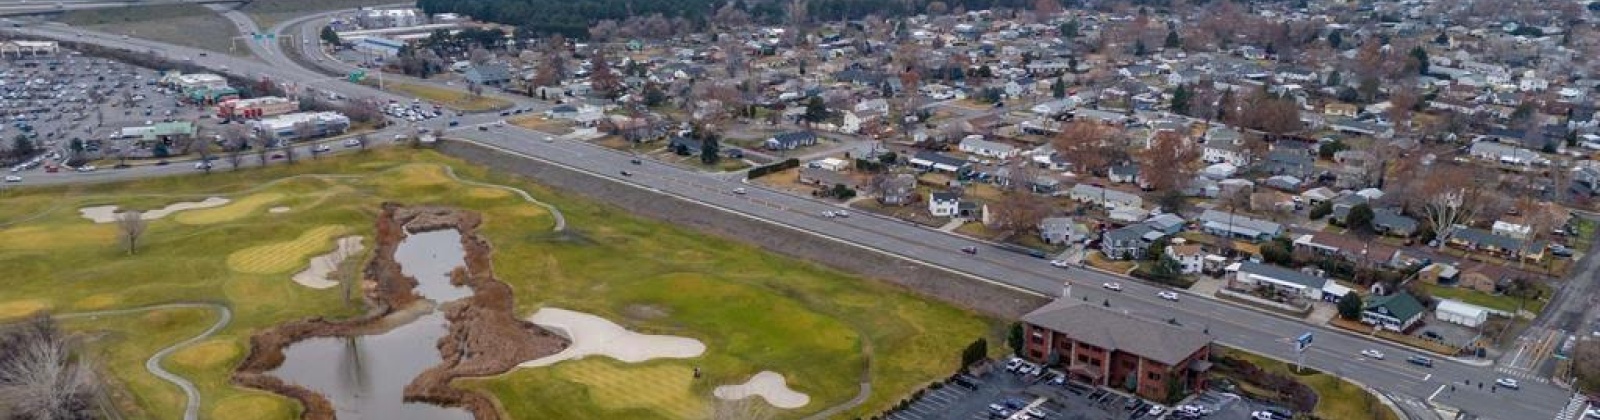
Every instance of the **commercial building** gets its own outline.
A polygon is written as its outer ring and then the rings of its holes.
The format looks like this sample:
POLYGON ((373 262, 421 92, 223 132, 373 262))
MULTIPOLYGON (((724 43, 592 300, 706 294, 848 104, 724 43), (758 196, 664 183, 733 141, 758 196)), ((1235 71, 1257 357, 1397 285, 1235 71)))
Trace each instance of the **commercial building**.
POLYGON ((345 116, 336 112, 306 112, 304 113, 292 113, 250 122, 250 126, 258 133, 269 138, 282 141, 294 141, 342 133, 349 128, 350 120, 345 116), (300 126, 308 127, 305 131, 301 133, 300 126))
POLYGON ((1391 295, 1384 296, 1370 297, 1361 313, 1361 322, 1384 329, 1400 332, 1407 331, 1420 321, 1427 309, 1416 298, 1407 292, 1402 291, 1391 295))
POLYGON ((161 84, 173 87, 181 92, 187 92, 204 89, 209 90, 216 90, 229 88, 229 84, 223 76, 207 73, 185 74, 172 72, 163 77, 161 84))
POLYGON ((1290 269, 1266 264, 1245 261, 1238 264, 1235 275, 1230 286, 1236 288, 1245 288, 1249 287, 1266 288, 1279 293, 1294 295, 1306 300, 1313 301, 1323 300, 1325 288, 1330 283, 1327 279, 1290 269))
POLYGON ((217 118, 249 118, 253 119, 280 115, 298 111, 300 102, 280 97, 269 97, 227 100, 218 104, 217 118))
POLYGON ((403 42, 387 38, 375 36, 371 36, 360 39, 351 47, 356 51, 382 58, 391 58, 396 56, 406 46, 403 42))
POLYGON ((1138 318, 1067 296, 1023 316, 1025 339, 1023 357, 1042 364, 1063 366, 1072 380, 1103 386, 1134 390, 1137 395, 1154 401, 1169 402, 1178 400, 1181 396, 1206 390, 1206 373, 1211 367, 1210 358, 1212 337, 1205 333, 1167 323, 1138 318))
POLYGON ((1439 299, 1435 312, 1435 318, 1441 321, 1462 325, 1468 327, 1477 327, 1486 322, 1491 311, 1486 308, 1450 299, 1439 299))
POLYGON ((418 26, 427 23, 427 19, 424 13, 416 9, 368 9, 360 11, 356 19, 364 28, 375 29, 418 26))

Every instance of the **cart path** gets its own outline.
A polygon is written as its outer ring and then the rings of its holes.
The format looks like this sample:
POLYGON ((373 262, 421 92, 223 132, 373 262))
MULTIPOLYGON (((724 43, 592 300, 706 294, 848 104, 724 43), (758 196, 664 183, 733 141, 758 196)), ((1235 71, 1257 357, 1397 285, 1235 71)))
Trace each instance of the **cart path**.
POLYGON ((459 183, 470 185, 500 189, 516 193, 523 199, 529 203, 543 207, 553 215, 555 222, 553 231, 560 232, 565 230, 566 224, 564 217, 558 208, 550 204, 535 199, 528 193, 521 189, 509 186, 463 179, 457 176, 450 165, 441 165, 449 177, 453 180, 459 183))
POLYGON ((115 316, 159 310, 197 308, 218 310, 219 316, 218 321, 196 336, 179 342, 158 351, 145 361, 145 369, 152 374, 179 387, 184 393, 187 399, 183 419, 188 420, 197 420, 199 416, 200 396, 196 387, 189 381, 164 369, 161 365, 162 360, 173 352, 210 337, 230 323, 232 316, 231 309, 224 305, 213 303, 186 302, 178 303, 162 304, 132 308, 63 314, 55 315, 56 319, 68 319, 107 316, 115 316))

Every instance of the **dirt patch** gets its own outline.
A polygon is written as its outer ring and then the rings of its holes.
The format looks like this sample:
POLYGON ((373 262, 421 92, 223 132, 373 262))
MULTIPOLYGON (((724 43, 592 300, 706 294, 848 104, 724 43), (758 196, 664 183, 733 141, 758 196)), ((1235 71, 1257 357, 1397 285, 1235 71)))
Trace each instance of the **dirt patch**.
POLYGON ((637 214, 759 246, 771 252, 815 262, 905 288, 913 292, 1005 319, 1018 317, 1046 303, 1048 299, 985 283, 940 269, 873 252, 839 252, 841 245, 831 240, 769 223, 732 214, 694 202, 682 200, 625 185, 609 180, 463 142, 448 140, 440 143, 438 149, 447 154, 500 171, 524 176, 565 192, 607 203, 637 214))
POLYGON ((457 378, 487 376, 503 373, 523 362, 559 352, 567 347, 566 340, 514 316, 512 289, 494 277, 490 244, 476 232, 482 218, 476 213, 440 207, 409 207, 386 202, 376 224, 375 253, 363 272, 362 289, 369 312, 361 317, 343 320, 329 320, 318 317, 288 322, 251 336, 251 350, 232 376, 234 384, 270 391, 299 401, 304 408, 301 419, 333 419, 335 411, 330 401, 315 392, 267 374, 284 362, 284 349, 299 341, 316 337, 350 336, 378 333, 410 321, 432 310, 432 303, 416 294, 417 279, 404 275, 394 253, 407 233, 452 229, 460 231, 466 264, 452 273, 451 283, 473 289, 473 296, 450 302, 440 308, 449 324, 449 333, 437 343, 443 362, 419 374, 404 390, 405 401, 463 408, 480 420, 501 418, 490 396, 449 386, 457 378))

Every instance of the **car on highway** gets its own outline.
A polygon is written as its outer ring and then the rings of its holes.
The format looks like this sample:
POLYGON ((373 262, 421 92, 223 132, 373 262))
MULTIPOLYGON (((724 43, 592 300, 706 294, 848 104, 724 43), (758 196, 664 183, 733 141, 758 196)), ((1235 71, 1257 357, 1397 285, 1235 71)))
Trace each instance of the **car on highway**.
POLYGON ((1121 284, 1117 282, 1107 282, 1102 284, 1102 287, 1108 290, 1120 292, 1123 289, 1121 284))
POLYGON ((837 217, 844 218, 848 218, 850 215, 849 211, 840 210, 833 213, 837 217))
POLYGON ((1051 266, 1062 268, 1070 268, 1070 263, 1064 260, 1058 260, 1052 260, 1049 262, 1051 266))
POLYGON ((348 139, 343 142, 344 147, 359 147, 363 143, 358 139, 348 139))
POLYGON ((211 162, 198 162, 194 165, 194 169, 199 170, 205 170, 210 169, 214 166, 211 162))
POLYGON ((968 254, 973 254, 975 255, 978 251, 977 247, 973 246, 972 246, 961 247, 961 251, 968 254))
POLYGON ((731 191, 735 194, 742 195, 746 194, 747 192, 745 188, 740 187, 735 189, 731 191))
POLYGON ((631 177, 633 174, 632 172, 625 170, 623 170, 619 173, 623 176, 627 177, 631 177))
POLYGON ((489 131, 489 127, 487 126, 478 126, 477 129, 479 131, 489 131))
POLYGON ((1499 387, 1515 390, 1520 389, 1520 385, 1518 381, 1514 379, 1510 378, 1500 378, 1495 381, 1495 385, 1499 387))
POLYGON ((1279 410, 1270 410, 1262 410, 1256 411, 1251 414, 1251 418, 1254 420, 1288 420, 1293 417, 1279 410))
POLYGON ((549 136, 545 136, 544 139, 545 142, 553 142, 553 137, 549 136))
POLYGON ((331 146, 324 144, 320 144, 313 147, 312 150, 313 153, 320 153, 329 152, 332 150, 331 146))
POLYGON ((78 172, 94 172, 98 168, 93 165, 83 165, 74 169, 78 172))
POLYGON ((1428 367, 1433 367, 1433 360, 1430 358, 1422 356, 1411 356, 1407 358, 1407 362, 1417 366, 1428 367))
POLYGON ((1179 300, 1179 296, 1177 292, 1173 291, 1161 291, 1157 293, 1157 296, 1163 299, 1174 302, 1179 300))
POLYGON ((632 158, 634 159, 630 159, 630 163, 636 165, 641 165, 642 161, 641 160, 637 158, 632 158))
POLYGON ((1374 359, 1378 360, 1382 360, 1386 357, 1383 353, 1375 349, 1364 349, 1359 353, 1363 356, 1374 359))
POLYGON ((23 180, 21 176, 13 175, 8 175, 4 177, 4 181, 10 183, 20 182, 23 180))

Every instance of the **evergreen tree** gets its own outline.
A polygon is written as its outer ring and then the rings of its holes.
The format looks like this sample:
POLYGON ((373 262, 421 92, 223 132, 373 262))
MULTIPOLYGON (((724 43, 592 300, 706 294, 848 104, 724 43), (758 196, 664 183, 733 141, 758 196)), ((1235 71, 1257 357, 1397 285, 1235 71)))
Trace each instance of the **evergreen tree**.
POLYGON ((1137 40, 1134 47, 1134 55, 1139 56, 1144 56, 1147 54, 1147 50, 1143 40, 1137 40))
POLYGON ((1174 30, 1169 30, 1165 40, 1164 47, 1169 49, 1173 49, 1181 47, 1181 40, 1178 33, 1174 30))
POLYGON ((1416 46, 1410 52, 1410 56, 1417 61, 1418 73, 1424 75, 1428 74, 1429 66, 1429 58, 1427 52, 1420 46, 1416 46))
POLYGON ((1340 73, 1335 69, 1328 77, 1326 84, 1328 86, 1337 87, 1342 85, 1342 77, 1340 73))
POLYGON ((702 147, 700 151, 700 159, 703 164, 710 165, 716 164, 720 159, 720 136, 714 133, 706 133, 701 140, 702 147))
POLYGON ((828 110, 822 98, 817 96, 813 96, 808 99, 803 117, 805 121, 812 123, 817 123, 824 122, 829 116, 828 110))
POLYGON ((1061 36, 1068 39, 1074 39, 1080 36, 1080 23, 1075 19, 1061 25, 1059 29, 1061 36))
POLYGON ((1349 292, 1340 298, 1337 304, 1338 313, 1341 318, 1347 320, 1355 320, 1359 319, 1364 308, 1364 304, 1361 297, 1356 292, 1349 292))
POLYGON ((1186 85, 1180 85, 1175 90, 1171 99, 1170 108, 1172 112, 1182 115, 1189 115, 1189 105, 1192 99, 1192 94, 1186 85))
POLYGON ((319 35, 323 41, 331 45, 337 45, 341 44, 338 34, 329 26, 324 26, 319 35))
POLYGON ((1053 98, 1065 98, 1067 91, 1065 81, 1061 77, 1057 77, 1051 85, 1051 90, 1053 98))
POLYGON ((1342 49, 1343 38, 1342 31, 1334 30, 1327 35, 1327 40, 1330 47, 1336 50, 1342 49))

